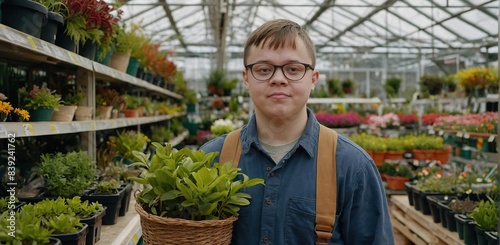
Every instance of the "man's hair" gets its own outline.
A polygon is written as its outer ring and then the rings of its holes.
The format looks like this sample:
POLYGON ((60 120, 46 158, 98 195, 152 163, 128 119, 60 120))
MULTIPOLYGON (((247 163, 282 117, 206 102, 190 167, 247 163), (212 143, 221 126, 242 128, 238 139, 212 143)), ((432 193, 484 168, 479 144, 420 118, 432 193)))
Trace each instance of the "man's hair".
POLYGON ((296 41, 297 36, 302 39, 312 60, 312 67, 315 67, 316 57, 315 48, 314 44, 304 29, 296 23, 292 21, 284 19, 275 19, 265 23, 251 33, 246 42, 244 48, 244 65, 247 66, 247 60, 251 46, 262 47, 265 45, 269 48, 276 50, 279 48, 284 48, 285 46, 289 46, 295 49, 297 48, 296 41))

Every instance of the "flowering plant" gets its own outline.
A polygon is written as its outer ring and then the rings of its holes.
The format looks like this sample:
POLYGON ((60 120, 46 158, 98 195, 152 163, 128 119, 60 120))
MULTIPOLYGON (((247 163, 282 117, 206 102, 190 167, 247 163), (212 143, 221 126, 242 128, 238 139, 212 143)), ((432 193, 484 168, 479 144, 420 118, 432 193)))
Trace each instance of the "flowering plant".
POLYGON ((232 121, 228 119, 219 119, 215 121, 214 122, 210 128, 212 134, 217 136, 231 132, 234 128, 234 125, 232 121))
POLYGON ((328 127, 335 128, 346 127, 350 127, 357 126, 361 123, 361 119, 358 113, 354 112, 351 112, 339 114, 334 114, 327 112, 319 112, 315 114, 317 120, 322 124, 328 127))
POLYGON ((400 118, 395 114, 391 112, 392 113, 387 113, 381 116, 372 115, 368 117, 368 122, 369 126, 373 131, 377 131, 378 129, 395 128, 399 127, 401 125, 400 122, 400 118))
POLYGON ((41 88, 36 85, 33 85, 33 89, 28 93, 25 87, 18 89, 22 99, 24 98, 25 105, 28 109, 35 110, 39 108, 52 108, 57 111, 60 104, 61 95, 55 94, 55 90, 53 91, 48 88, 44 83, 41 88))
POLYGON ((219 110, 224 109, 225 106, 223 100, 220 98, 216 98, 212 103, 212 108, 216 110, 219 110))
POLYGON ((3 101, 8 99, 7 98, 3 93, 0 93, 0 121, 6 121, 8 116, 12 111, 16 114, 18 115, 20 121, 25 121, 29 120, 29 114, 26 110, 17 108, 15 108, 9 103, 11 102, 5 102, 3 101))
POLYGON ((471 67, 466 69, 460 70, 456 75, 457 80, 460 87, 467 89, 472 89, 477 87, 482 88, 487 88, 495 83, 498 84, 498 75, 491 69, 484 67, 471 67))
POLYGON ((422 124, 425 126, 433 125, 436 119, 442 116, 444 116, 443 115, 435 113, 427 113, 429 114, 424 114, 421 116, 422 124))
POLYGON ((434 127, 439 130, 453 130, 470 132, 477 133, 484 133, 497 134, 498 114, 495 112, 486 112, 479 114, 457 115, 444 116, 440 117, 435 120, 434 127))
POLYGON ((400 118, 401 125, 407 125, 416 124, 418 120, 418 117, 413 113, 409 114, 398 114, 399 120, 400 118))

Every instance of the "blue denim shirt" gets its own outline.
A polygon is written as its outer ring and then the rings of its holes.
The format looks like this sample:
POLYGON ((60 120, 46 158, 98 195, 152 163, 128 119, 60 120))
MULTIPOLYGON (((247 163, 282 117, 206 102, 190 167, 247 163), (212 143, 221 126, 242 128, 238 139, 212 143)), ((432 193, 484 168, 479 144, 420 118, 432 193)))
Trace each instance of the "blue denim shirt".
MULTIPOLYGON (((255 116, 251 118, 248 124, 243 127, 240 137, 242 144, 242 152, 239 165, 243 172, 251 178, 263 178, 266 186, 260 185, 243 190, 252 196, 250 205, 242 207, 234 227, 232 244, 274 244, 278 245, 307 244, 314 244, 316 240, 315 225, 316 173, 316 160, 319 132, 319 124, 311 110, 308 109, 308 119, 306 128, 296 144, 277 165, 263 149, 258 141, 255 116)), ((337 202, 336 219, 332 238, 329 244, 364 245, 370 244, 385 245, 394 244, 394 240, 385 191, 381 181, 379 173, 373 161, 365 151, 344 136, 339 135, 336 152, 337 172, 337 202)), ((200 148, 206 152, 221 151, 226 134, 205 144, 200 148)))

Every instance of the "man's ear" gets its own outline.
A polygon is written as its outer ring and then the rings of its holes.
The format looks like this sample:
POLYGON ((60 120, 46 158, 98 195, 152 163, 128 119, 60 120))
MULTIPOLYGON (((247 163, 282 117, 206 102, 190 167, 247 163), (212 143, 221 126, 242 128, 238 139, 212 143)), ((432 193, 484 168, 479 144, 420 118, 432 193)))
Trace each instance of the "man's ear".
POLYGON ((246 69, 242 71, 242 75, 244 82, 244 84, 248 91, 249 88, 248 83, 248 76, 247 69, 246 69))

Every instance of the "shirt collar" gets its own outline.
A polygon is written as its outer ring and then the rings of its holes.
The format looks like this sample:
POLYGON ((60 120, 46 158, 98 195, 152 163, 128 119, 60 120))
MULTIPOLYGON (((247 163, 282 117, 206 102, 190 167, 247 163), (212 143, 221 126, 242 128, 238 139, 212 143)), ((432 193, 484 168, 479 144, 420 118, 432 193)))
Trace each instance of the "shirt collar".
MULTIPOLYGON (((307 107, 307 114, 308 118, 306 126, 303 133, 299 139, 298 144, 308 153, 311 158, 314 157, 318 140, 319 132, 319 124, 315 117, 314 113, 307 107)), ((240 136, 242 144, 242 152, 248 153, 252 144, 257 145, 259 141, 258 139, 256 127, 256 119, 254 114, 250 119, 247 125, 243 128, 240 136)))

